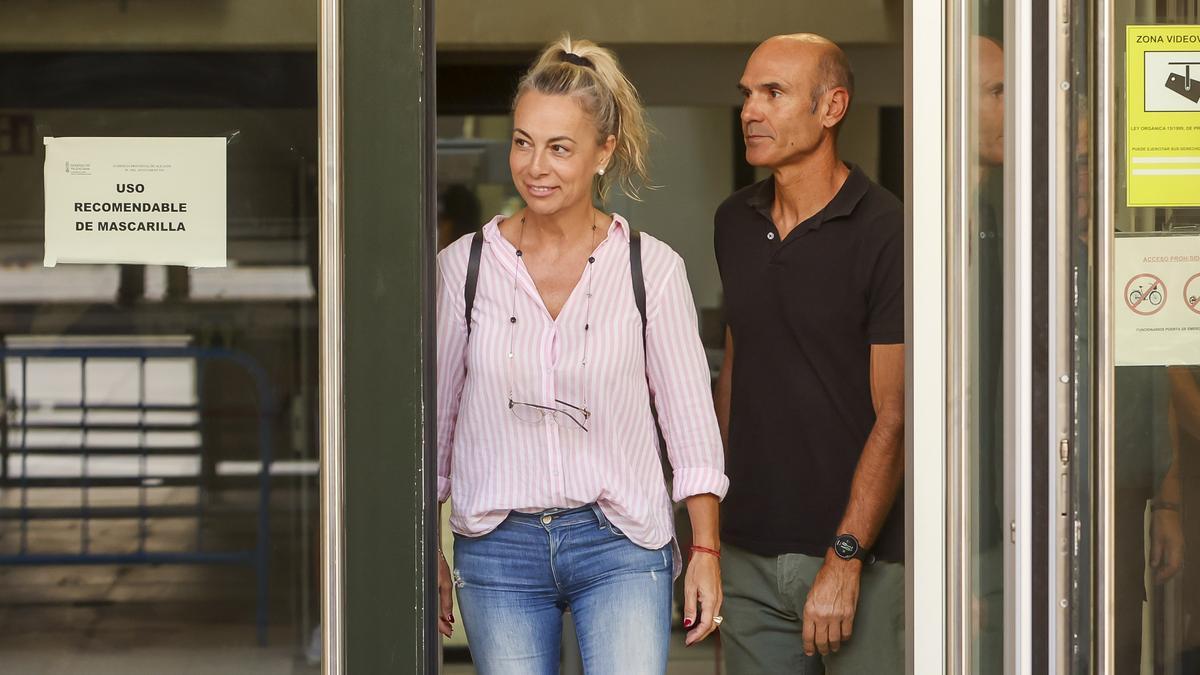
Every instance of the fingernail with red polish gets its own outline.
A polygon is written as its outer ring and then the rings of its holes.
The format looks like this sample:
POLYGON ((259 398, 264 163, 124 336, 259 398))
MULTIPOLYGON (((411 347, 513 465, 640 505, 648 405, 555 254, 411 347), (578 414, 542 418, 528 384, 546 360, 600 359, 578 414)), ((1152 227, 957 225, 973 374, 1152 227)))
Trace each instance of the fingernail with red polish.
POLYGON ((689 618, 685 618, 683 623, 685 628, 690 628, 693 624, 694 623, 693 619, 689 618))

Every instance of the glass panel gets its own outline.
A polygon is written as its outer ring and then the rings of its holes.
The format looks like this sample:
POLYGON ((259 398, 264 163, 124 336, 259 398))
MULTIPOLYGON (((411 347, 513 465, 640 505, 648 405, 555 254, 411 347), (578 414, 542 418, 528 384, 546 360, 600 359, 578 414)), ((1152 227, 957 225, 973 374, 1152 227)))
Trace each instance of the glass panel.
POLYGON ((970 644, 966 645, 971 673, 1003 673, 1004 621, 1004 409, 1004 94, 1003 3, 993 0, 966 3, 969 34, 966 38, 967 116, 964 124, 967 150, 965 173, 967 272, 965 299, 967 331, 966 342, 968 410, 968 445, 966 457, 965 524, 969 535, 966 580, 972 604, 970 644))
POLYGON ((321 653, 307 650, 319 619, 317 443, 318 400, 316 158, 316 0, 286 4, 270 0, 259 3, 4 3, 0 5, 0 286, 0 605, 0 649, 4 672, 251 673, 315 672, 321 653), (117 264, 43 266, 43 136, 223 136, 227 138, 227 267, 215 269, 117 264))
POLYGON ((1114 501, 1114 673, 1191 673, 1200 666, 1200 568, 1183 564, 1200 558, 1200 446, 1200 360, 1194 350, 1196 330, 1200 330, 1193 276, 1200 268, 1200 170, 1200 111, 1185 85, 1177 92, 1173 84, 1199 70, 1200 32, 1197 0, 1114 0, 1113 67, 1117 84, 1114 112, 1116 147, 1112 306, 1115 354, 1115 383, 1114 419, 1114 501))

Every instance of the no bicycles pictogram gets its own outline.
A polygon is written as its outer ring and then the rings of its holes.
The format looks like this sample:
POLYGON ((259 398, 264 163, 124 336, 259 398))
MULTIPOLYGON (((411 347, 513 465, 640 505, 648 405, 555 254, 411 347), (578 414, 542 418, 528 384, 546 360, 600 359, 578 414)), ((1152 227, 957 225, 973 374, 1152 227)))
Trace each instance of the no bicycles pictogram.
POLYGON ((1200 315, 1200 274, 1195 274, 1188 279, 1184 285, 1183 298, 1189 310, 1200 315))
POLYGON ((1127 306, 1135 313, 1142 316, 1150 316, 1162 310, 1165 305, 1167 289, 1162 280, 1151 274, 1143 273, 1134 276, 1126 285, 1124 295, 1127 306))

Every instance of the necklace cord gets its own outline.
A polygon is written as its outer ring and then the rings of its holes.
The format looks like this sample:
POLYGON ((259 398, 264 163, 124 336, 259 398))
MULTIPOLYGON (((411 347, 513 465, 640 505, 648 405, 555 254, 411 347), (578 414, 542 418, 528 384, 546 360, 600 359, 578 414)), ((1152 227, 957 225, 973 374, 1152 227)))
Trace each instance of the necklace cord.
MULTIPOLYGON (((595 259, 597 228, 595 208, 593 210, 593 219, 591 227, 591 246, 585 270, 587 284, 585 290, 584 342, 580 364, 584 391, 582 404, 578 407, 570 404, 563 403, 582 412, 586 421, 590 416, 587 401, 587 392, 590 382, 586 368, 589 351, 590 317, 595 259)), ((512 269, 512 277, 513 281, 509 319, 510 327, 509 349, 507 354, 508 368, 508 391, 509 407, 513 405, 513 363, 515 356, 515 328, 518 321, 516 306, 518 287, 518 267, 524 266, 528 274, 528 265, 524 263, 523 242, 526 220, 522 215, 520 222, 521 226, 516 247, 517 260, 512 269)))

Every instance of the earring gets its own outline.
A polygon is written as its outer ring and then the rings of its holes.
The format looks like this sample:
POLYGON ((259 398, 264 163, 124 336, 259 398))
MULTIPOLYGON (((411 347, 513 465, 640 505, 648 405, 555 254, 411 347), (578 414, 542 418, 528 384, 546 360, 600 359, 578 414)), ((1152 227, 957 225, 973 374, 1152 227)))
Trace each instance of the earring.
POLYGON ((605 170, 602 166, 598 171, 598 175, 603 176, 605 172, 605 170))

